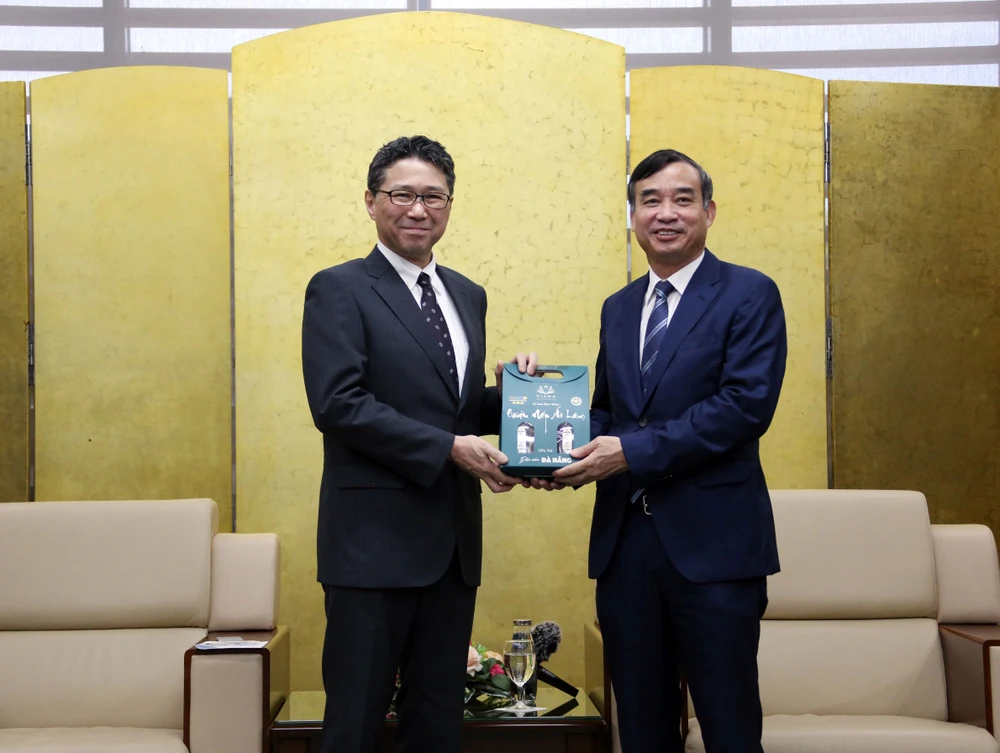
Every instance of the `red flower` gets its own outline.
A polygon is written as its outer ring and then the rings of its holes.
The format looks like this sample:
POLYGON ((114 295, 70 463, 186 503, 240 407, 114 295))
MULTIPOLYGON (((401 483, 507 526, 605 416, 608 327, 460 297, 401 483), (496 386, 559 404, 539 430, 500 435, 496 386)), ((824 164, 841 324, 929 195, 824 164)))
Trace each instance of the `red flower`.
POLYGON ((493 676, 500 675, 504 674, 504 668, 499 662, 492 665, 490 671, 490 675, 493 676))

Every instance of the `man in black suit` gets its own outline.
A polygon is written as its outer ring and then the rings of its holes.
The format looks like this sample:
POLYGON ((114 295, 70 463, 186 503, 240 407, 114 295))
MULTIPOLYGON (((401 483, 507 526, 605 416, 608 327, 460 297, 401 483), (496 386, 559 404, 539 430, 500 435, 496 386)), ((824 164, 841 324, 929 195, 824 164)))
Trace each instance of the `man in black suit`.
MULTIPOLYGON (((324 459, 318 522, 318 580, 323 584, 327 622, 322 666, 326 697, 323 753, 374 753, 380 749, 383 724, 399 670, 397 748, 404 752, 455 753, 459 752, 467 661, 482 554, 481 480, 494 492, 506 492, 520 482, 499 470, 507 458, 479 436, 499 431, 500 401, 497 388, 486 388, 484 379, 486 298, 484 289, 456 272, 436 264, 432 248, 446 231, 455 179, 453 159, 438 142, 421 136, 399 138, 380 148, 370 165, 364 203, 377 228, 378 244, 368 256, 317 272, 308 285, 304 305, 302 352, 306 391, 315 426, 323 433, 324 459)), ((517 355, 519 370, 534 373, 537 355, 517 355)), ((494 370, 499 385, 503 369, 494 370)))

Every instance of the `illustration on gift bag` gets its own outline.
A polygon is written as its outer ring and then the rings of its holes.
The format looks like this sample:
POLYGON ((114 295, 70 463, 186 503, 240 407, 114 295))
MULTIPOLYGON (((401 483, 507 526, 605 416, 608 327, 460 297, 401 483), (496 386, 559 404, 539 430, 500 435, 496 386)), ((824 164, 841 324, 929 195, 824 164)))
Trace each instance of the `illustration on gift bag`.
POLYGON ((505 364, 503 379, 500 449, 510 460, 502 469, 512 476, 548 478, 555 469, 575 462, 568 452, 590 441, 589 391, 588 368, 584 366, 537 366, 535 376, 519 373, 516 364, 505 364))

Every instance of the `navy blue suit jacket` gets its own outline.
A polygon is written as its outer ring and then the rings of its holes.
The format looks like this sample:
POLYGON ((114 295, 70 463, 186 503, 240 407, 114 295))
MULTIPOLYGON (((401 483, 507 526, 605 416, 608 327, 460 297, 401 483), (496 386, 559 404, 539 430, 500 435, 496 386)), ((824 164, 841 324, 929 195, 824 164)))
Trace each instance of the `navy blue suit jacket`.
POLYGON ((600 343, 592 408, 592 436, 619 436, 630 470, 598 482, 589 553, 589 577, 600 578, 612 557, 627 505, 634 490, 645 487, 656 530, 673 565, 689 580, 703 583, 763 576, 779 571, 772 510, 759 455, 759 441, 773 418, 784 374, 787 350, 785 320, 779 291, 773 280, 755 270, 723 262, 707 250, 670 321, 651 375, 656 383, 644 400, 639 377, 639 325, 649 278, 645 275, 608 298, 602 309, 600 343))

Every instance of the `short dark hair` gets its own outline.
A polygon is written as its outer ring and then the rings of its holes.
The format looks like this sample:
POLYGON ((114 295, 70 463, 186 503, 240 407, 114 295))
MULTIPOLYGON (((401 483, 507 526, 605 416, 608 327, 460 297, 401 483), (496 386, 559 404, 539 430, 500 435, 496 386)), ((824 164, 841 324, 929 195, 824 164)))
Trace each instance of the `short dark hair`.
POLYGON ((713 196, 713 183, 711 178, 701 166, 688 156, 678 151, 671 149, 664 149, 655 152, 643 159, 634 169, 631 174, 628 186, 628 202, 631 208, 635 208, 635 189, 636 183, 657 173, 668 165, 678 162, 683 162, 689 164, 697 170, 700 178, 703 205, 706 209, 713 196))
POLYGON ((443 145, 425 136, 420 135, 411 137, 400 137, 382 146, 375 155, 370 165, 367 180, 367 189, 374 194, 384 182, 386 171, 395 163, 406 158, 416 158, 437 168, 446 176, 449 194, 453 193, 455 181, 454 161, 443 145))

